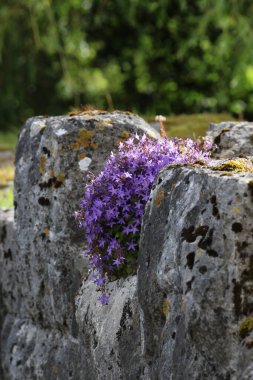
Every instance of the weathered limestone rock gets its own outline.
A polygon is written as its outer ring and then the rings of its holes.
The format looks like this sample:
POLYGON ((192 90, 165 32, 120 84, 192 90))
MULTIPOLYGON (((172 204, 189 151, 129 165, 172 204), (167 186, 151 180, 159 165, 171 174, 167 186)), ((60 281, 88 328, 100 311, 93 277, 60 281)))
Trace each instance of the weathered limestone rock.
POLYGON ((16 257, 15 258, 16 252, 15 246, 16 244, 15 239, 14 216, 14 209, 8 210, 0 210, 0 294, 2 294, 2 298, 0 295, 1 308, 0 306, 0 321, 3 320, 3 310, 13 310, 14 306, 16 300, 13 299, 15 295, 13 290, 15 285, 15 273, 13 265, 15 265, 16 257))
POLYGON ((207 136, 216 144, 217 148, 213 156, 217 158, 230 158, 238 156, 240 154, 249 155, 253 155, 253 123, 247 122, 223 122, 217 124, 211 123, 207 132, 207 136))
POLYGON ((252 378, 253 320, 253 243, 252 235, 253 203, 253 173, 233 173, 226 171, 216 171, 211 168, 186 167, 168 168, 162 171, 152 192, 145 213, 141 240, 140 267, 138 275, 138 297, 141 309, 143 338, 143 354, 146 360, 147 378, 164 380, 217 379, 245 380, 252 378))
POLYGON ((142 373, 144 366, 141 357, 141 340, 139 314, 139 310, 136 289, 136 276, 130 276, 125 280, 122 279, 109 284, 108 288, 110 295, 110 301, 108 306, 102 306, 97 300, 97 293, 95 285, 90 282, 84 283, 80 291, 80 296, 76 299, 77 307, 77 321, 82 339, 89 351, 89 356, 92 358, 93 366, 96 370, 96 379, 120 379, 124 380, 141 379, 142 373))
MULTIPOLYGON (((0 210, 0 333, 2 329, 3 322, 8 312, 16 309, 17 305, 18 297, 15 286, 16 280, 16 272, 15 268, 16 258, 15 256, 17 252, 16 247, 15 237, 14 218, 14 214, 13 210, 6 210, 4 211, 0 210)), ((2 371, 2 366, 0 361, 0 379, 3 376, 2 371)), ((0 342, 0 358, 2 349, 1 348, 1 339, 0 342)))
MULTIPOLYGON (((11 289, 15 283, 15 300, 3 301, 8 304, 7 311, 3 321, 2 338, 2 359, 4 379, 26 380, 30 379, 91 380, 99 378, 95 362, 101 354, 97 348, 96 355, 85 342, 91 332, 80 331, 75 315, 75 298, 82 282, 87 276, 87 268, 82 254, 83 248, 83 238, 72 215, 77 208, 83 193, 87 171, 98 173, 112 150, 116 148, 119 141, 137 133, 145 132, 159 139, 159 134, 140 118, 131 114, 119 112, 109 113, 94 111, 77 116, 39 117, 29 119, 21 130, 16 155, 15 198, 15 229, 17 248, 12 265, 12 278, 4 280, 3 295, 14 294, 11 289)), ((115 326, 120 325, 122 317, 121 313, 127 313, 127 318, 131 320, 133 330, 123 334, 118 343, 136 336, 138 319, 131 303, 134 298, 134 291, 128 289, 119 306, 115 305, 113 310, 118 312, 115 326)), ((98 330, 96 334, 102 336, 104 310, 100 308, 97 312, 98 320, 94 320, 94 328, 98 330)), ((95 302, 96 292, 92 295, 87 291, 85 309, 91 299, 95 302)), ((117 367, 126 357, 124 350, 119 348, 122 357, 118 359, 117 367)), ((2 272, 8 271, 5 264, 2 272)), ((101 342, 100 347, 105 347, 105 342, 101 342)), ((111 324, 111 314, 107 315, 111 324)), ((81 323, 86 327, 86 321, 81 323)))
MULTIPOLYGON (((96 111, 82 115, 46 118, 40 117, 29 119, 21 131, 16 158, 15 199, 15 222, 12 211, 0 212, 0 328, 1 332, 0 349, 1 358, 0 378, 4 380, 158 380, 214 380, 249 380, 253 378, 252 352, 253 348, 253 259, 252 219, 253 215, 253 160, 249 158, 216 161, 208 166, 168 167, 162 171, 152 191, 143 220, 138 274, 109 283, 110 303, 104 307, 97 301, 98 293, 94 284, 88 280, 88 271, 83 255, 83 238, 72 216, 83 194, 87 171, 99 172, 111 150, 116 148, 118 141, 143 130, 157 139, 160 135, 138 117, 120 112, 106 113, 96 111)), ((230 151, 234 149, 228 144, 230 151)))

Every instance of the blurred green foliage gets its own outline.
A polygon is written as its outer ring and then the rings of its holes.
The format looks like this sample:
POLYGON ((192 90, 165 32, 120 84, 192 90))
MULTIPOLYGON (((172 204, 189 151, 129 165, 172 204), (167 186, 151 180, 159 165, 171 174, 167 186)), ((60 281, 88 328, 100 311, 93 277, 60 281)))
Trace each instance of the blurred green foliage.
MULTIPOLYGON (((195 139, 199 137, 205 137, 208 126, 211 123, 219 123, 225 121, 230 121, 234 119, 231 115, 222 113, 218 114, 202 113, 203 114, 183 115, 185 114, 173 116, 168 117, 164 123, 166 133, 168 137, 176 137, 185 138, 187 137, 195 139)), ((151 118, 146 118, 148 122, 152 122, 154 120, 151 118)))
POLYGON ((0 188, 0 208, 4 208, 5 209, 13 207, 13 184, 11 184, 11 185, 3 189, 0 188))
POLYGON ((1 131, 0 129, 0 166, 1 164, 1 152, 4 151, 14 151, 15 149, 18 137, 19 128, 15 128, 17 129, 13 129, 10 131, 1 131))
POLYGON ((253 3, 249 0, 221 0, 217 1, 205 0, 186 1, 160 0, 39 0, 6 0, 0 3, 0 130, 17 126, 29 116, 37 114, 54 114, 65 113, 73 106, 77 107, 83 104, 93 104, 96 108, 119 109, 126 109, 145 114, 167 114, 214 112, 227 112, 253 118, 253 50, 251 46, 253 38, 253 3))

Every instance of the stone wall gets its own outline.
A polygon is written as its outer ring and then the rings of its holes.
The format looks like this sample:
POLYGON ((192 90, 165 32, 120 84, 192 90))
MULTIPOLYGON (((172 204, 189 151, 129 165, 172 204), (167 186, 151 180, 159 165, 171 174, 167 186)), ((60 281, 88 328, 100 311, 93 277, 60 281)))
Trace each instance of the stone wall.
MULTIPOLYGON (((2 333, 2 363, 4 379, 96 379, 100 371, 87 343, 89 339, 96 339, 96 332, 89 338, 88 333, 77 324, 75 298, 81 285, 88 275, 87 266, 83 256, 83 238, 73 217, 73 212, 77 209, 84 190, 87 171, 98 173, 112 150, 116 149, 118 142, 132 135, 145 132, 154 138, 159 138, 159 134, 141 119, 131 114, 114 112, 106 113, 97 111, 81 115, 45 118, 39 117, 29 119, 21 130, 16 153, 15 194, 15 224, 11 223, 11 216, 8 216, 7 224, 2 227, 2 235, 12 229, 9 225, 15 226, 16 246, 11 246, 11 254, 7 245, 12 245, 9 238, 4 238, 1 257, 3 276, 1 277, 2 297, 1 302, 3 306, 1 313, 2 333)), ((126 304, 135 292, 128 288, 126 304)), ((122 310, 125 305, 122 298, 122 310)), ((105 313, 101 308, 100 313, 105 313)))
MULTIPOLYGON (((146 132, 154 138, 160 138, 158 133, 133 114, 91 112, 80 116, 44 118, 40 117, 29 119, 21 131, 16 156, 15 199, 15 220, 12 212, 0 212, 0 301, 1 355, 0 377, 4 380, 43 379, 73 380, 128 379, 162 380, 171 379, 234 379, 250 380, 253 376, 251 361, 253 345, 253 298, 252 240, 253 190, 252 158, 241 159, 237 174, 228 170, 225 160, 206 167, 196 166, 164 169, 159 176, 150 196, 143 219, 138 274, 110 283, 109 290, 111 296, 109 305, 103 306, 97 301, 98 295, 94 284, 89 281, 87 266, 82 254, 83 238, 72 216, 82 196, 88 170, 98 173, 111 150, 115 149, 119 141, 137 133, 146 132)), ((226 156, 226 148, 219 153, 226 156)))
POLYGON ((253 211, 252 194, 253 174, 239 173, 231 175, 227 172, 214 171, 213 168, 189 167, 185 168, 166 168, 159 176, 157 185, 151 194, 143 222, 140 258, 140 267, 138 275, 138 297, 143 317, 144 356, 149 366, 150 379, 167 379, 168 372, 172 379, 244 379, 243 372, 252 359, 253 334, 241 334, 241 327, 245 321, 253 321, 251 314, 253 310, 252 296, 253 286, 253 248, 252 229, 253 211))
POLYGON ((245 122, 223 122, 218 124, 211 123, 207 132, 207 136, 211 139, 216 146, 216 148, 213 156, 216 157, 230 158, 235 157, 239 155, 253 155, 253 123, 245 122))

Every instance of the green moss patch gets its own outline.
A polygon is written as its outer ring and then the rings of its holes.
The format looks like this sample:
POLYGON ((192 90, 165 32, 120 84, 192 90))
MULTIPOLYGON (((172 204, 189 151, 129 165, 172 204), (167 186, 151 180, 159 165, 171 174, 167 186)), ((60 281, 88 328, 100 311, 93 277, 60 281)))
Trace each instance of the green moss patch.
POLYGON ((241 339, 247 338, 245 337, 248 336, 253 329, 253 316, 248 316, 241 322, 238 330, 238 334, 241 339))

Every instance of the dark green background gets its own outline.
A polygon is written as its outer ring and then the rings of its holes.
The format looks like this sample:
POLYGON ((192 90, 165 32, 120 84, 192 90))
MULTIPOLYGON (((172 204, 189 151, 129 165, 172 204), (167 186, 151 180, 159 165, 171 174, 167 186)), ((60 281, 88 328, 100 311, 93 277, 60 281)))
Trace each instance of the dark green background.
POLYGON ((168 115, 185 113, 224 112, 253 120, 253 2, 248 0, 219 0, 215 1, 201 0, 148 0, 20 0, 12 1, 3 0, 0 6, 0 129, 4 130, 19 126, 28 116, 40 114, 55 114, 66 113, 73 107, 90 104, 98 108, 131 110, 145 115, 160 114, 168 115))

